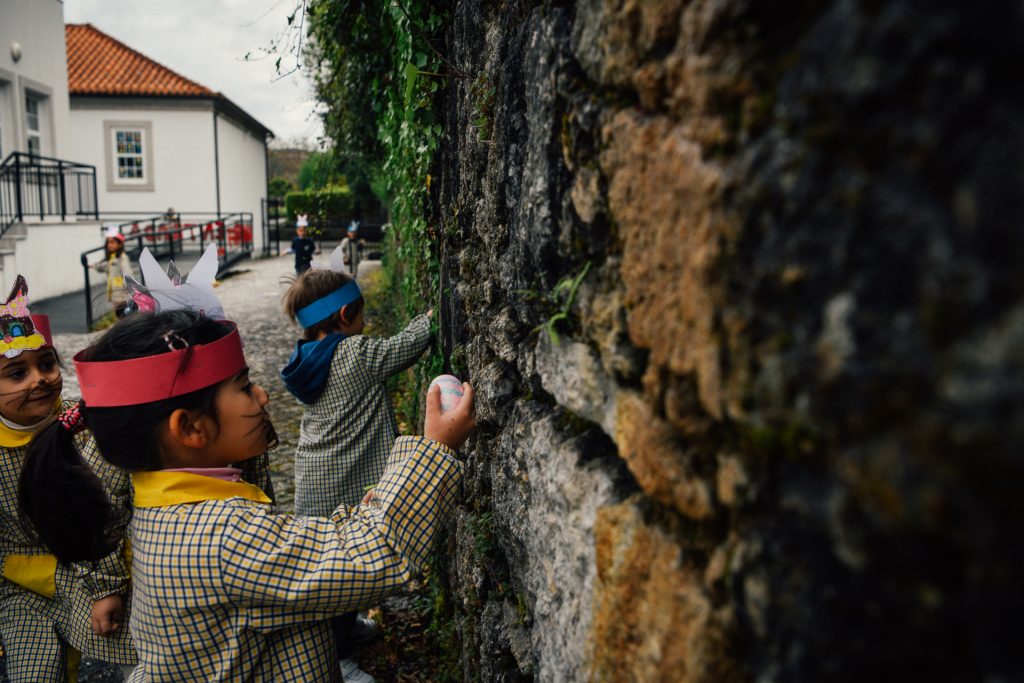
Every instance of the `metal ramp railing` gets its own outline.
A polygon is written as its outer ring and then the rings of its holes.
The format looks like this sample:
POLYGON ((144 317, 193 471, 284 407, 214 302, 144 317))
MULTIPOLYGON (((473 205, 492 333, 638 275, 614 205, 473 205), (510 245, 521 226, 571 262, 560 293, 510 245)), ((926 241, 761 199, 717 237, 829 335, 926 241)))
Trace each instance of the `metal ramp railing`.
MULTIPOLYGON (((115 222, 126 239, 125 248, 137 279, 141 278, 137 264, 139 256, 145 247, 158 259, 174 260, 183 274, 187 274, 209 244, 216 243, 218 250, 218 277, 239 261, 250 256, 253 250, 253 214, 249 212, 238 212, 223 214, 195 212, 154 215, 122 221, 108 221, 107 226, 115 222)), ((80 259, 83 271, 86 323, 90 331, 96 322, 111 311, 111 305, 106 296, 106 275, 97 271, 93 265, 102 260, 105 249, 103 235, 106 228, 102 228, 97 239, 100 246, 81 252, 80 259)))

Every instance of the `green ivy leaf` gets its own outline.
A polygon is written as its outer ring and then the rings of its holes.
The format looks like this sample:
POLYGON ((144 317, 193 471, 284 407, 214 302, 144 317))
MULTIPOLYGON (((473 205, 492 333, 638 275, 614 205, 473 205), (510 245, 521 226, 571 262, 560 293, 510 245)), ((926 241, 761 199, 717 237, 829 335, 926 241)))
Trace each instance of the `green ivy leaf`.
POLYGON ((405 67, 405 99, 406 107, 408 107, 419 72, 419 71, 415 65, 411 63, 407 63, 405 67))

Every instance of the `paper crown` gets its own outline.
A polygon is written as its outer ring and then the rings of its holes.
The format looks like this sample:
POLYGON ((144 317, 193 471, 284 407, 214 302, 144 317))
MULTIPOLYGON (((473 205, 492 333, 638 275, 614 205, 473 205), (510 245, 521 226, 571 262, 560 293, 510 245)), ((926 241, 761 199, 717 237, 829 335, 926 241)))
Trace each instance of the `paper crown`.
POLYGON ((28 350, 36 350, 45 346, 52 346, 52 338, 48 316, 31 314, 29 308, 28 287, 24 276, 18 274, 6 302, 0 305, 0 330, 4 336, 0 340, 0 354, 8 358, 13 358, 28 350))
MULTIPOLYGON (((229 334, 211 343, 175 349, 169 352, 130 360, 93 362, 85 360, 86 348, 73 357, 84 403, 90 408, 124 406, 144 404, 179 396, 212 386, 236 375, 246 367, 241 339, 234 323, 224 322, 232 327, 229 334)), ((167 335, 168 345, 183 342, 172 335, 167 335)))
POLYGON ((222 320, 226 317, 223 307, 212 287, 219 266, 216 245, 211 243, 194 266, 184 282, 173 261, 168 263, 166 274, 148 249, 144 249, 139 259, 140 268, 146 285, 142 285, 129 276, 125 276, 125 286, 132 301, 131 309, 146 313, 185 309, 192 310, 213 319, 222 320))

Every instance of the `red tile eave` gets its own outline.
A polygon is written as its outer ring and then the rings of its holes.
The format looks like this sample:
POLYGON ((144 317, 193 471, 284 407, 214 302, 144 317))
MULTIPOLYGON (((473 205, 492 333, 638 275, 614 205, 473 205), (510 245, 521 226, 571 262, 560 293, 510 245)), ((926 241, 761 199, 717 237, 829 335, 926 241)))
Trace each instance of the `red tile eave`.
POLYGON ((69 91, 71 95, 113 95, 189 97, 215 97, 217 93, 177 73, 105 34, 89 24, 70 24, 65 26, 68 66, 69 91))

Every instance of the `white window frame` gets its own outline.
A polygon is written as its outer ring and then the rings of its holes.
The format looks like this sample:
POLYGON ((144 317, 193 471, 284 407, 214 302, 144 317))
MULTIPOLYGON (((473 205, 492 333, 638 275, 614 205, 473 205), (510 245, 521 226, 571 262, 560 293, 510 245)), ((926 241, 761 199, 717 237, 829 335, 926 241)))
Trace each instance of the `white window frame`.
MULTIPOLYGON (((29 152, 29 139, 33 136, 38 142, 38 154, 51 157, 56 156, 56 144, 57 138, 53 116, 53 91, 51 87, 20 75, 16 75, 16 86, 12 82, 8 111, 12 114, 13 120, 6 139, 9 147, 8 153, 15 150, 29 152), (30 128, 28 118, 28 100, 36 102, 37 128, 30 128)), ((0 80, 4 80, 5 73, 0 73, 0 80)))
POLYGON ((25 139, 26 151, 37 156, 43 156, 43 123, 45 115, 45 99, 34 93, 26 92, 24 101, 25 111, 25 139), (35 119, 34 127, 31 119, 34 115, 35 119), (35 112, 31 111, 33 107, 29 105, 34 105, 35 112), (33 150, 33 141, 35 141, 35 150, 33 150))
POLYGON ((10 119, 9 108, 7 104, 10 96, 11 89, 9 81, 2 78, 3 74, 0 72, 0 163, 6 156, 7 147, 6 142, 10 135, 13 128, 13 121, 10 119))
POLYGON ((113 130, 112 153, 114 163, 112 167, 115 175, 115 182, 129 184, 144 184, 148 180, 149 170, 146 163, 144 149, 146 131, 140 127, 119 127, 113 130))
POLYGON ((152 126, 150 121, 104 121, 104 131, 107 189, 109 191, 152 191, 154 187, 154 164, 152 150, 152 126), (138 158, 141 162, 142 177, 121 177, 119 161, 122 158, 138 158), (136 153, 119 148, 118 133, 131 133, 140 135, 140 151, 136 153))

